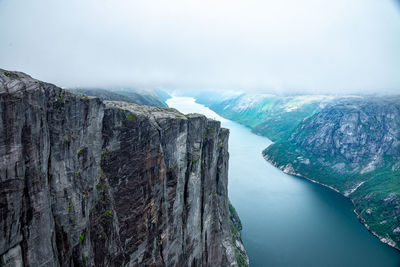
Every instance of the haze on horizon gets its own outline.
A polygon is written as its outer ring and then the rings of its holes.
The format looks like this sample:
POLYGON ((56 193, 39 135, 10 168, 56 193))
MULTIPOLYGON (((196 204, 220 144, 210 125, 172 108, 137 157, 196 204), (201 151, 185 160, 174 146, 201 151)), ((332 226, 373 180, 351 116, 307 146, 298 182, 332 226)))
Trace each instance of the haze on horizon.
POLYGON ((290 93, 295 92, 328 94, 373 93, 400 93, 400 9, 397 0, 282 0, 278 1, 246 0, 141 1, 133 0, 18 0, 0 0, 0 68, 26 72, 36 78, 66 87, 153 87, 183 90, 191 89, 261 91, 276 93, 290 93))

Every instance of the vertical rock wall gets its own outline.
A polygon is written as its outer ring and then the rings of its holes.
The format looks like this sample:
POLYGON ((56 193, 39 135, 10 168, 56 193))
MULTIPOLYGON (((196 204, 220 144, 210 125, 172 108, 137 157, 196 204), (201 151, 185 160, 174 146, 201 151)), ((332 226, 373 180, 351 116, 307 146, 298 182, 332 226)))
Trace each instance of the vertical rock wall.
POLYGON ((145 265, 166 266, 237 266, 229 223, 227 187, 228 155, 228 130, 220 128, 220 123, 199 115, 183 115, 172 109, 139 106, 122 102, 102 102, 97 99, 71 94, 53 85, 35 80, 25 74, 0 70, 0 265, 11 266, 141 266, 145 265))

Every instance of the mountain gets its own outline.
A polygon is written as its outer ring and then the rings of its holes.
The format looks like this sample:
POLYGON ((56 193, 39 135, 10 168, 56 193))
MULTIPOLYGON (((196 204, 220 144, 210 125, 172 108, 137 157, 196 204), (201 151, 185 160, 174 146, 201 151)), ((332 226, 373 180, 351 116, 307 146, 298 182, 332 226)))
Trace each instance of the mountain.
POLYGON ((267 137, 275 142, 263 151, 264 158, 286 173, 303 177, 327 186, 351 199, 354 205, 356 214, 369 230, 384 242, 399 249, 400 245, 400 96, 373 97, 369 96, 344 96, 340 97, 324 96, 280 96, 257 94, 244 94, 238 97, 229 99, 203 102, 222 116, 250 127, 253 132, 267 137))
POLYGON ((170 97, 167 93, 160 90, 149 90, 127 89, 122 90, 120 89, 110 89, 88 88, 76 88, 72 89, 69 89, 73 92, 90 96, 98 97, 103 100, 116 101, 123 101, 136 104, 143 105, 151 106, 168 107, 165 101, 170 97))
POLYGON ((366 97, 343 99, 337 103, 328 105, 319 112, 301 122, 293 132, 288 140, 275 143, 269 147, 263 152, 266 159, 287 173, 304 177, 328 186, 351 199, 355 207, 355 212, 368 229, 386 243, 399 249, 400 241, 400 96, 390 97, 366 97))
POLYGON ((238 266, 238 259, 248 261, 242 245, 233 231, 227 190, 228 176, 228 130, 221 128, 218 122, 197 114, 184 115, 173 109, 137 105, 125 102, 107 101, 74 94, 51 84, 36 80, 23 73, 0 70, 0 215, 0 264, 4 266, 238 266))
POLYGON ((242 94, 242 95, 220 101, 204 101, 205 98, 200 98, 199 102, 208 106, 223 117, 236 121, 251 128, 254 133, 266 136, 273 141, 287 139, 289 134, 304 118, 313 114, 335 99, 334 97, 326 96, 287 96, 285 97, 267 94, 242 94))

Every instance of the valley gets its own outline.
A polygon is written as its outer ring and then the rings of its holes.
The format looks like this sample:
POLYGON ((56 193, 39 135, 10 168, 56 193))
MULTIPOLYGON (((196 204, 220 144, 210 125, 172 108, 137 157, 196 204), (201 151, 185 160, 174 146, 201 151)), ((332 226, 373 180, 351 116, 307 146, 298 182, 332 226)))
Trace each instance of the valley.
POLYGON ((230 129, 229 150, 230 155, 229 164, 229 197, 239 214, 243 224, 242 237, 250 262, 250 266, 398 266, 400 262, 400 254, 394 249, 384 244, 368 232, 353 213, 353 204, 346 198, 332 190, 298 177, 287 175, 264 160, 261 153, 265 147, 272 147, 273 143, 264 137, 253 134, 250 129, 233 121, 223 118, 208 108, 195 102, 194 98, 182 97, 175 97, 166 101, 170 107, 176 108, 184 113, 199 113, 221 121, 223 127, 230 129))
POLYGON ((281 97, 270 95, 242 95, 240 96, 206 102, 209 107, 222 115, 248 126, 255 133, 271 138, 275 143, 264 150, 264 158, 286 173, 304 177, 327 186, 349 198, 354 203, 356 215, 365 226, 384 243, 399 248, 400 232, 400 96, 383 96, 379 97, 367 96, 303 96, 281 97))

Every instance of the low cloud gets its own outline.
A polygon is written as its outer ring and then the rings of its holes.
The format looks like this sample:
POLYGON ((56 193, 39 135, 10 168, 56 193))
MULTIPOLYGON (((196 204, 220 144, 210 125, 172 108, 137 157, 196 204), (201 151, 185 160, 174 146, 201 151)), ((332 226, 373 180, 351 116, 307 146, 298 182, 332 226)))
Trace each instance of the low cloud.
POLYGON ((400 92, 400 12, 393 0, 335 0, 283 0, 279 1, 243 0, 146 1, 128 0, 19 0, 0 0, 0 68, 24 71, 37 78, 68 87, 80 86, 103 87, 157 87, 179 89, 263 90, 272 92, 341 93, 368 92, 387 93, 400 92))

